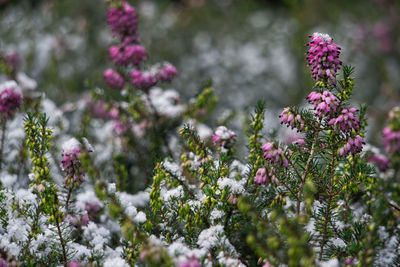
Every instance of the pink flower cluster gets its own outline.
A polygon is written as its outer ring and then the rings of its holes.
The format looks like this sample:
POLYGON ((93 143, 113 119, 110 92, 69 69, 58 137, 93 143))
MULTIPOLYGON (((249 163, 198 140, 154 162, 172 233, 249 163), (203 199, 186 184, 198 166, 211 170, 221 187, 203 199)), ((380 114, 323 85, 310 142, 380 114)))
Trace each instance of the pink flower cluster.
POLYGON ((131 83, 137 88, 143 90, 147 90, 156 85, 159 81, 170 82, 178 75, 176 68, 170 64, 165 64, 150 71, 142 71, 139 67, 144 60, 148 57, 148 53, 144 47, 138 44, 137 24, 138 22, 135 9, 124 0, 111 2, 107 17, 107 22, 114 34, 120 38, 120 45, 115 45, 110 47, 109 52, 110 57, 114 64, 117 65, 127 67, 134 65, 136 69, 130 72, 129 77, 125 77, 116 70, 108 69, 104 72, 104 77, 108 85, 113 88, 118 89, 122 88, 126 80, 130 78, 131 83))
POLYGON ((390 126, 386 126, 382 132, 383 138, 384 140, 384 144, 386 152, 390 154, 395 154, 400 151, 400 130, 396 131, 391 128, 390 126))
POLYGON ((104 73, 104 77, 109 86, 116 89, 121 89, 124 85, 125 82, 123 77, 116 71, 112 69, 107 69, 104 73))
POLYGON ((125 135, 129 130, 131 127, 131 125, 130 124, 117 119, 118 120, 114 120, 113 125, 113 131, 116 135, 121 136, 125 135))
POLYGON ((113 62, 117 65, 128 66, 132 64, 137 66, 138 64, 139 66, 148 55, 147 51, 146 50, 143 46, 139 45, 121 45, 119 46, 111 46, 109 50, 110 57, 113 62))
POLYGON ((135 70, 130 73, 131 79, 132 84, 137 88, 144 90, 146 90, 152 87, 157 84, 158 81, 156 75, 149 71, 145 71, 135 70))
POLYGON ((7 88, 9 89, 5 89, 0 92, 0 113, 2 118, 3 116, 6 120, 7 119, 13 116, 16 111, 20 106, 22 103, 22 95, 18 92, 11 88, 7 88))
POLYGON ((181 263, 180 266, 181 267, 201 267, 201 265, 199 261, 198 261, 194 255, 193 255, 186 261, 181 263))
POLYGON ((87 213, 84 214, 80 216, 79 215, 75 216, 70 214, 67 214, 66 219, 67 219, 69 223, 75 227, 81 226, 85 226, 87 225, 89 221, 89 217, 87 213))
POLYGON ((290 126, 292 129, 295 128, 299 131, 302 131, 304 127, 304 122, 301 117, 300 114, 295 114, 295 113, 291 111, 289 107, 286 107, 279 116, 281 119, 281 124, 286 124, 288 128, 290 126))
POLYGON ((170 82, 178 75, 178 72, 175 67, 170 64, 166 64, 166 65, 161 68, 161 69, 154 71, 146 71, 134 70, 130 73, 131 79, 132 84, 136 87, 143 90, 147 90, 152 87, 156 85, 159 81, 170 82))
POLYGON ((364 140, 363 139, 360 135, 355 135, 357 136, 353 138, 349 137, 346 144, 342 147, 340 148, 339 153, 340 156, 346 156, 350 153, 354 155, 362 151, 363 144, 365 144, 364 140))
POLYGON ((159 80, 166 82, 171 82, 177 75, 178 77, 178 72, 176 68, 172 65, 171 64, 167 64, 158 72, 157 76, 159 80))
POLYGON ((74 138, 72 138, 63 145, 62 157, 61 166, 62 170, 66 173, 65 183, 65 187, 70 188, 80 185, 83 181, 85 174, 81 167, 80 159, 79 158, 82 152, 81 146, 79 142, 74 138))
POLYGON ((316 110, 316 114, 321 117, 327 115, 325 116, 329 116, 331 113, 336 112, 339 102, 337 98, 330 92, 326 90, 322 92, 322 93, 314 91, 309 94, 306 99, 312 104, 314 105, 314 109, 316 110))
MULTIPOLYGON (((288 161, 285 155, 284 156, 284 152, 280 147, 276 148, 273 143, 269 142, 267 142, 262 146, 262 150, 264 153, 264 157, 265 159, 273 164, 277 164, 279 165, 283 164, 286 169, 288 166, 288 161)), ((289 148, 286 153, 290 155, 291 154, 291 150, 289 148)))
POLYGON ((260 184, 264 184, 268 182, 268 178, 266 170, 266 168, 259 168, 256 173, 256 178, 255 176, 254 182, 260 184))
POLYGON ((264 168, 259 168, 256 173, 256 178, 255 176, 254 182, 258 184, 268 184, 269 180, 269 178, 271 178, 270 180, 273 185, 276 181, 276 178, 274 174, 273 173, 274 168, 272 166, 271 168, 271 172, 269 173, 268 174, 266 168, 262 167, 264 168))
POLYGON ((380 171, 384 171, 388 169, 389 167, 389 161, 387 157, 385 155, 381 154, 373 154, 367 158, 368 161, 376 164, 376 165, 380 171))
POLYGON ((214 134, 212 136, 212 141, 214 146, 220 146, 224 148, 228 148, 232 146, 236 141, 236 134, 232 131, 228 129, 224 126, 219 126, 216 130, 214 134))
POLYGON ((334 43, 332 38, 328 34, 315 33, 310 37, 311 41, 307 44, 310 48, 307 52, 308 65, 311 66, 313 79, 317 81, 321 81, 328 84, 332 85, 336 84, 336 74, 339 69, 342 63, 339 58, 341 49, 334 43))
POLYGON ((128 38, 130 42, 137 42, 138 39, 137 34, 137 23, 138 21, 135 8, 131 6, 124 0, 117 3, 108 10, 107 17, 107 22, 113 34, 120 37, 121 41, 126 41, 126 38, 128 38))
POLYGON ((340 115, 336 118, 332 118, 328 123, 328 125, 333 125, 335 130, 341 129, 343 131, 349 131, 353 129, 357 131, 359 129, 360 125, 359 119, 357 115, 354 114, 359 110, 355 108, 350 108, 348 109, 343 109, 340 115))

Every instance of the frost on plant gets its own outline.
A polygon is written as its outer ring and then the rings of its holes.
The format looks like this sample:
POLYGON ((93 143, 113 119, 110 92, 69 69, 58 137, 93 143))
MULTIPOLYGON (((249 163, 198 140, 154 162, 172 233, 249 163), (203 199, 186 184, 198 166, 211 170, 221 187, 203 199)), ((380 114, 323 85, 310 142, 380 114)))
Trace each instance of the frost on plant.
POLYGON ((286 107, 270 116, 280 118, 281 124, 298 132, 293 142, 283 143, 273 135, 266 135, 264 129, 266 104, 259 102, 248 117, 246 135, 246 155, 240 155, 236 148, 242 145, 243 134, 225 119, 217 123, 207 118, 217 101, 210 83, 205 84, 196 96, 186 103, 178 89, 165 89, 166 84, 171 87, 180 72, 169 62, 151 62, 150 52, 140 43, 138 11, 126 0, 109 1, 106 21, 114 39, 108 52, 112 66, 103 71, 104 89, 95 88, 90 95, 60 107, 35 89, 37 84, 25 74, 14 75, 19 66, 18 56, 10 55, 3 63, 0 90, 1 143, 0 150, 0 266, 179 266, 183 267, 222 266, 400 266, 399 214, 400 210, 399 178, 400 158, 400 108, 395 106, 389 114, 386 127, 382 131, 383 152, 367 143, 367 107, 350 102, 355 88, 354 68, 342 64, 340 48, 328 34, 314 33, 308 45, 307 60, 315 83, 298 106, 286 107))

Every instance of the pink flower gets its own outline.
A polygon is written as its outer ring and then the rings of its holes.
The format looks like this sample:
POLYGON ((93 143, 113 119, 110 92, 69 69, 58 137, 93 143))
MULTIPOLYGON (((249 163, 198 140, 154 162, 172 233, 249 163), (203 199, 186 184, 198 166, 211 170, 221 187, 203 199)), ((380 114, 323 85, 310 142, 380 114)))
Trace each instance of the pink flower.
POLYGON ((138 37, 137 36, 137 23, 138 21, 135 9, 126 2, 127 1, 122 0, 120 6, 117 6, 109 8, 107 15, 107 22, 113 34, 117 36, 122 40, 129 37, 132 42, 137 42, 138 37))
POLYGON ((288 128, 290 126, 292 129, 296 127, 297 131, 302 131, 304 127, 304 122, 301 117, 300 114, 295 114, 295 113, 291 111, 289 107, 286 107, 279 116, 281 119, 281 124, 286 124, 288 128))
POLYGON ((7 119, 13 116, 18 108, 21 106, 22 102, 22 96, 20 93, 13 89, 9 88, 10 89, 5 89, 0 92, 0 115, 6 119, 7 119))
POLYGON ((343 131, 349 131, 353 130, 353 129, 357 131, 359 129, 360 125, 359 119, 357 115, 354 114, 359 110, 355 108, 350 108, 348 109, 343 109, 340 115, 336 118, 332 118, 328 123, 328 125, 334 125, 334 130, 338 130, 339 129, 343 131))
POLYGON ((268 178, 267 173, 265 168, 259 168, 256 173, 256 178, 255 176, 254 182, 260 184, 264 184, 268 183, 268 178))
POLYGON ((86 226, 88 224, 89 220, 88 214, 86 213, 82 215, 81 218, 81 225, 86 226))
MULTIPOLYGON (((274 144, 270 142, 266 142, 262 147, 262 149, 264 153, 264 158, 268 161, 273 164, 282 165, 282 163, 286 169, 288 166, 288 161, 285 156, 283 152, 285 152, 279 147, 275 148, 274 144)), ((286 153, 289 155, 291 154, 291 150, 289 148, 286 153)))
POLYGON ((329 117, 332 113, 336 112, 339 102, 337 98, 330 92, 326 90, 322 92, 323 93, 314 91, 310 93, 307 97, 308 102, 314 105, 314 110, 316 110, 316 114, 320 117, 324 116, 328 116, 329 117))
POLYGON ((68 266, 69 267, 80 267, 80 263, 77 261, 73 261, 69 263, 68 266))
POLYGON ((146 50, 143 46, 139 45, 121 45, 119 46, 111 46, 109 50, 109 54, 112 61, 117 65, 127 66, 132 64, 137 66, 138 64, 139 66, 148 55, 146 50))
POLYGON ((71 188, 75 186, 79 186, 83 181, 85 173, 81 167, 80 157, 82 150, 80 142, 74 138, 71 139, 64 143, 63 146, 61 166, 62 170, 66 173, 65 184, 66 188, 71 188))
POLYGON ((147 90, 157 84, 158 81, 151 72, 144 72, 137 70, 135 70, 130 73, 130 75, 132 84, 136 87, 143 90, 147 90))
POLYGON ((236 134, 232 131, 228 129, 224 126, 219 126, 215 131, 215 132, 212 136, 212 141, 214 146, 220 146, 224 148, 228 148, 232 146, 236 141, 236 134))
POLYGON ((369 162, 375 163, 379 170, 384 172, 386 170, 389 168, 389 161, 387 157, 385 155, 381 154, 375 154, 368 157, 368 159, 369 162))
POLYGON ((120 120, 114 120, 113 126, 113 130, 116 135, 121 136, 125 135, 129 130, 130 129, 130 125, 129 124, 124 122, 120 120))
POLYGON ((181 263, 180 266, 181 267, 201 267, 201 265, 199 261, 198 261, 194 255, 193 255, 186 261, 181 263))
POLYGON ((339 155, 343 157, 344 157, 351 153, 353 155, 354 155, 361 152, 363 147, 363 143, 364 145, 365 143, 363 139, 360 135, 356 135, 354 138, 350 137, 349 138, 344 146, 339 149, 339 155))
POLYGON ((167 64, 159 71, 158 76, 159 80, 167 82, 171 82, 178 74, 178 72, 176 68, 172 65, 171 64, 167 64))
POLYGON ((103 75, 106 80, 107 84, 111 87, 117 89, 121 89, 124 85, 125 82, 123 77, 116 71, 111 69, 107 69, 104 73, 103 75))
POLYGON ((400 151, 400 131, 393 130, 390 126, 386 126, 382 132, 384 143, 385 149, 388 154, 394 154, 400 151))
POLYGON ((12 69, 16 70, 19 66, 21 61, 19 53, 14 50, 12 50, 8 52, 5 57, 8 65, 10 65, 12 69))
POLYGON ((325 83, 333 85, 336 84, 336 74, 339 69, 342 63, 339 58, 340 54, 340 48, 334 43, 332 38, 328 34, 314 33, 311 37, 310 35, 311 41, 307 44, 310 48, 307 52, 308 65, 311 66, 313 79, 317 81, 322 81, 325 83))

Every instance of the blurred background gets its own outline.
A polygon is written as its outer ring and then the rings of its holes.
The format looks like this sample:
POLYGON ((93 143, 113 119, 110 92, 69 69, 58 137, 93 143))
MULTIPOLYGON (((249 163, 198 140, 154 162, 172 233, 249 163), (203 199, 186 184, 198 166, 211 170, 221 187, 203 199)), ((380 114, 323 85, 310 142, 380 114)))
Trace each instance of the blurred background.
MULTIPOLYGON (((195 94, 204 82, 211 78, 219 100, 218 110, 230 110, 240 115, 252 109, 258 100, 265 100, 268 107, 268 128, 278 125, 278 115, 283 107, 300 103, 311 89, 312 82, 305 60, 306 44, 309 40, 307 36, 315 32, 327 32, 342 49, 342 62, 356 67, 355 78, 354 102, 369 104, 369 125, 367 139, 374 145, 381 145, 380 133, 389 110, 400 102, 400 0, 339 0, 335 1, 319 0, 163 0, 128 0, 138 11, 140 40, 150 54, 149 64, 165 60, 170 62, 178 68, 180 75, 171 85, 185 101, 195 94)), ((106 15, 106 4, 104 0, 0 0, 0 51, 7 55, 15 53, 20 69, 37 81, 38 88, 60 105, 80 98, 82 93, 97 87, 107 88, 102 78, 103 71, 112 65, 108 58, 108 47, 118 41, 113 39, 105 21, 106 15)), ((237 120, 237 129, 244 120, 237 120)))

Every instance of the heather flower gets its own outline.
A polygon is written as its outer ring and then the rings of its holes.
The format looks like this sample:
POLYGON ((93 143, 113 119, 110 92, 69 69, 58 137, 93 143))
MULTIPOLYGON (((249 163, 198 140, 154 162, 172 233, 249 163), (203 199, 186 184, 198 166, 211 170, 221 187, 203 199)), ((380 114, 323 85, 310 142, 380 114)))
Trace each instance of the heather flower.
POLYGON ((90 216, 88 217, 94 218, 100 209, 99 205, 97 204, 99 203, 94 202, 90 202, 85 204, 85 210, 86 210, 88 215, 90 216))
POLYGON ((288 128, 290 126, 293 130, 293 128, 297 128, 298 131, 302 131, 304 127, 304 122, 301 117, 300 114, 295 114, 295 113, 291 111, 289 107, 286 107, 279 116, 281 119, 281 124, 286 124, 288 128))
POLYGON ((76 217, 70 214, 67 214, 66 216, 66 220, 68 221, 70 225, 77 227, 78 225, 78 221, 76 217))
POLYGON ((121 89, 123 86, 125 82, 123 77, 116 71, 111 69, 107 69, 104 73, 104 75, 103 75, 106 80, 107 84, 111 87, 117 89, 121 89))
POLYGON ((8 266, 7 261, 2 258, 1 259, 1 254, 0 256, 0 267, 7 267, 8 266))
POLYGON ((167 82, 171 82, 178 74, 178 72, 176 68, 172 65, 171 64, 167 64, 160 70, 157 76, 158 76, 159 80, 167 82))
POLYGON ((93 116, 97 118, 107 119, 110 118, 109 111, 108 113, 107 107, 105 102, 97 100, 89 99, 86 100, 86 105, 88 110, 91 114, 93 116))
POLYGON ((328 125, 333 125, 335 130, 349 131, 353 129, 357 131, 359 129, 360 125, 359 119, 357 115, 354 114, 359 110, 355 108, 350 108, 348 109, 343 109, 340 115, 336 118, 332 118, 328 123, 328 125))
POLYGON ((223 148, 228 148, 232 146, 236 141, 236 134, 232 131, 228 129, 224 126, 219 126, 216 130, 214 134, 212 136, 212 141, 214 146, 220 146, 223 148))
POLYGON ((114 120, 118 118, 119 113, 119 109, 116 107, 112 107, 109 112, 108 115, 109 113, 110 118, 114 119, 114 120))
POLYGON ((132 64, 137 66, 138 64, 139 66, 148 55, 146 50, 143 46, 139 45, 122 45, 118 46, 111 46, 109 50, 109 53, 111 60, 115 63, 113 64, 127 66, 132 64))
POLYGON ((353 155, 354 155, 362 151, 363 144, 365 144, 364 140, 363 139, 360 135, 357 135, 357 136, 353 138, 351 136, 347 141, 347 142, 344 146, 339 149, 339 155, 342 156, 346 156, 351 153, 353 155))
POLYGON ((194 255, 193 255, 186 261, 181 263, 180 266, 181 267, 201 267, 201 265, 199 261, 198 261, 194 255))
POLYGON ((295 144, 302 146, 305 144, 305 140, 301 138, 299 139, 297 139, 297 140, 292 143, 295 144))
POLYGON ((85 174, 81 167, 80 159, 79 158, 82 152, 82 148, 80 143, 76 138, 72 138, 63 144, 62 153, 62 157, 61 166, 62 170, 66 173, 65 184, 66 188, 71 188, 75 186, 79 186, 83 181, 85 174))
POLYGON ((387 128, 386 126, 382 132, 383 137, 385 149, 387 153, 392 154, 392 155, 397 153, 400 149, 400 107, 394 107, 389 113, 389 122, 387 128))
POLYGON ((8 52, 5 57, 8 65, 11 66, 12 69, 16 70, 19 66, 21 61, 19 53, 14 50, 12 50, 8 52))
POLYGON ((130 125, 129 124, 124 122, 120 120, 114 120, 113 126, 113 130, 116 135, 121 136, 125 135, 129 130, 130 129, 130 125))
POLYGON ((339 102, 337 98, 330 92, 326 90, 322 93, 313 91, 307 97, 308 102, 314 105, 314 110, 316 110, 316 114, 320 117, 325 116, 329 116, 331 113, 336 112, 339 102))
POLYGON ((134 86, 138 88, 143 90, 147 90, 158 83, 156 82, 158 82, 155 76, 149 71, 144 72, 137 70, 133 70, 130 75, 132 80, 131 81, 134 86))
POLYGON ((7 119, 13 116, 16 111, 20 106, 22 103, 22 95, 17 91, 11 88, 7 88, 9 89, 5 89, 0 92, 0 111, 1 117, 7 119))
POLYGON ((389 154, 394 154, 400 151, 400 130, 396 131, 391 128, 390 126, 386 126, 382 132, 383 137, 384 141, 385 151, 389 154))
POLYGON ((78 261, 73 261, 69 263, 68 267, 80 267, 80 265, 78 261))
POLYGON ((268 182, 268 178, 266 170, 266 168, 259 168, 256 173, 256 178, 255 176, 254 182, 260 184, 264 184, 268 182))
POLYGON ((86 226, 87 225, 89 221, 89 217, 87 213, 86 213, 82 215, 81 218, 80 222, 82 226, 86 226))
POLYGON ((308 65, 311 66, 313 80, 320 81, 332 85, 336 84, 336 74, 339 69, 342 63, 339 58, 340 54, 340 48, 334 43, 332 38, 327 34, 315 33, 310 37, 312 41, 307 44, 310 48, 307 52, 308 65))
POLYGON ((375 154, 370 156, 366 159, 370 162, 375 163, 379 170, 384 172, 386 170, 389 168, 389 161, 387 157, 385 155, 381 154, 375 154))
MULTIPOLYGON (((266 142, 262 147, 262 149, 264 153, 264 158, 268 161, 274 164, 278 164, 279 165, 283 164, 286 169, 288 166, 288 160, 287 160, 283 150, 280 147, 276 148, 275 147, 273 143, 269 142, 266 142)), ((291 150, 289 148, 287 152, 289 154, 291 154, 291 150)))
POLYGON ((350 257, 345 259, 345 264, 350 265, 353 263, 354 259, 355 258, 350 257))
POLYGON ((232 194, 231 194, 228 199, 228 200, 231 204, 235 205, 237 202, 238 197, 232 194))
POLYGON ((107 15, 107 22, 113 34, 120 37, 121 41, 122 40, 129 37, 132 42, 137 42, 138 39, 137 34, 137 23, 138 21, 135 8, 129 5, 126 1, 122 0, 120 5, 109 8, 107 15))

